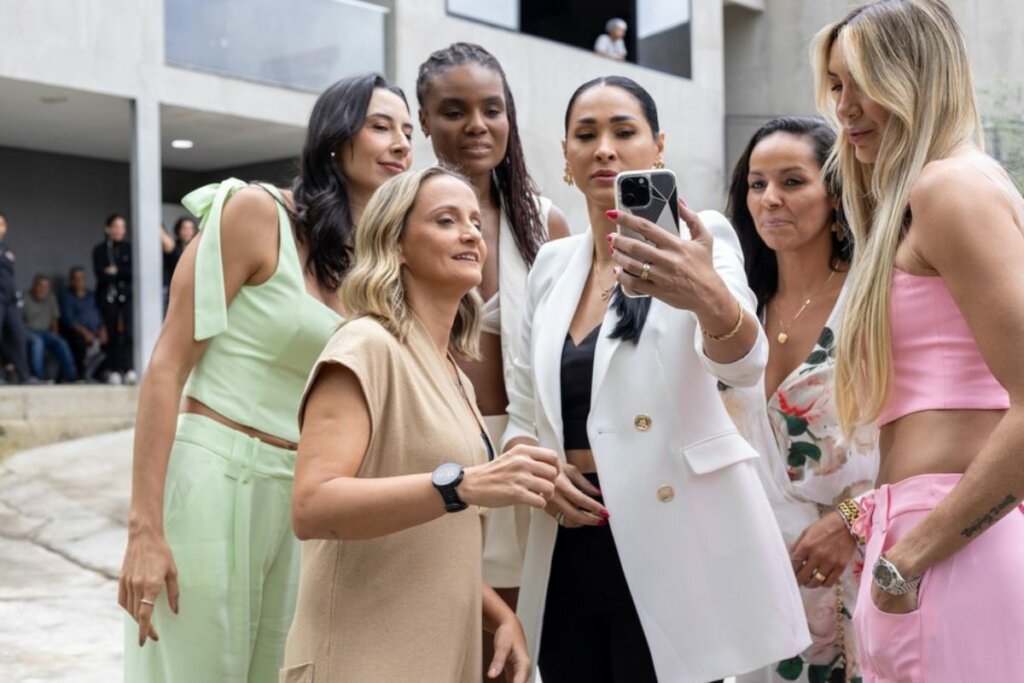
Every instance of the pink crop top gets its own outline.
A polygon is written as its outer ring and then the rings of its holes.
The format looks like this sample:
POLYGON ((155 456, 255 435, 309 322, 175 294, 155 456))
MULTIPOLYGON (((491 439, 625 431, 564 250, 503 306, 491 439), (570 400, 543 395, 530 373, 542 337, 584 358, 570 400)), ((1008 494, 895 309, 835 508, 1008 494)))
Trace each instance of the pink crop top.
POLYGON ((891 332, 893 363, 893 376, 890 395, 878 419, 880 427, 912 413, 928 410, 980 409, 999 410, 1009 408, 1009 394, 996 380, 982 357, 972 334, 942 278, 937 276, 916 276, 894 268, 891 295, 891 332))

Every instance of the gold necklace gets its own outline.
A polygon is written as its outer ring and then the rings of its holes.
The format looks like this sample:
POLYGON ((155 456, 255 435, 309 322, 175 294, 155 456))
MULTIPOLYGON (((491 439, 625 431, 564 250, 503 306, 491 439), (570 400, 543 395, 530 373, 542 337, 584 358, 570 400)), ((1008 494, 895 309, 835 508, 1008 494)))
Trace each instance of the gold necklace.
POLYGON ((788 325, 784 325, 782 321, 782 316, 775 302, 772 303, 774 309, 779 320, 779 326, 781 330, 776 339, 780 345, 786 344, 789 336, 788 331, 801 315, 816 296, 824 290, 834 277, 837 271, 832 270, 826 280, 805 301, 788 325))
POLYGON ((613 280, 612 284, 606 287, 604 286, 600 279, 597 269, 597 265, 596 261, 592 265, 592 272, 597 282, 598 287, 600 290, 600 294, 602 301, 607 301, 609 298, 617 282, 613 280))

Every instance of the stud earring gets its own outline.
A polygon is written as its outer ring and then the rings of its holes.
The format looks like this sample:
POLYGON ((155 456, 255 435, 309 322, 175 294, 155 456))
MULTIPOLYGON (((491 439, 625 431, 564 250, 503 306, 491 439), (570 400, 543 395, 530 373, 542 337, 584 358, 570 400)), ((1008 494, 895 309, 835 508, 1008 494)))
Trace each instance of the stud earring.
POLYGON ((568 164, 568 162, 566 162, 563 176, 563 180, 567 186, 574 186, 574 179, 568 164))

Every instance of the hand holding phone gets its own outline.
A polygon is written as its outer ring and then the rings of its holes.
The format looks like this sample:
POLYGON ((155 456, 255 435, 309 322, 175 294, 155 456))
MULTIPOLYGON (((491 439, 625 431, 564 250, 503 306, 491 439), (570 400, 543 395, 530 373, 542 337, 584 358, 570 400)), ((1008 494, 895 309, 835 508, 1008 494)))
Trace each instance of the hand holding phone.
MULTIPOLYGON (((679 235, 679 222, 676 177, 672 171, 665 169, 647 169, 649 170, 629 171, 618 174, 615 183, 616 207, 618 211, 632 214, 649 221, 673 235, 679 235)), ((620 225, 616 227, 618 233, 626 237, 651 242, 635 231, 620 225)), ((644 297, 650 295, 634 292, 623 288, 623 293, 630 297, 644 297)), ((629 273, 640 278, 640 273, 629 273)))

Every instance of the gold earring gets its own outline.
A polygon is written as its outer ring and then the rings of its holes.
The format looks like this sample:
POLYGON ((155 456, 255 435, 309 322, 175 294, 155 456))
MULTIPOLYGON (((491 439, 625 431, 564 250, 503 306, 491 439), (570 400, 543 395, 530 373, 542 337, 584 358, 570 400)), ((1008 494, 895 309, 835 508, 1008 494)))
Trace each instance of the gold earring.
POLYGON ((574 186, 574 179, 573 177, 567 161, 566 160, 563 178, 563 180, 567 186, 574 186))
POLYGON ((654 168, 658 169, 662 169, 666 167, 661 157, 660 157, 655 161, 654 166, 654 168))
POLYGON ((846 239, 846 231, 837 218, 832 221, 831 230, 836 236, 839 241, 842 241, 846 239))

